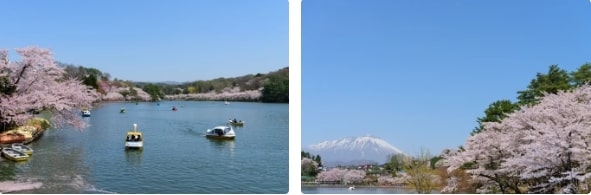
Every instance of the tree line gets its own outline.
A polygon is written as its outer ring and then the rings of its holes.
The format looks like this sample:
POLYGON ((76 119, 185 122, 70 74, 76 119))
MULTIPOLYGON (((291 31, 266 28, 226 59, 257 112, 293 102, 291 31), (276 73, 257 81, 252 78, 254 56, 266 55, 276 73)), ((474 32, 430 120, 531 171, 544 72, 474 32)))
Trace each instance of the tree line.
POLYGON ((537 73, 534 79, 532 79, 526 89, 517 92, 517 102, 512 102, 511 100, 505 99, 494 101, 484 110, 485 116, 477 118, 478 126, 474 128, 471 134, 473 135, 482 131, 483 129, 483 123, 490 122, 499 122, 509 114, 519 109, 523 106, 531 106, 537 104, 542 97, 546 94, 555 94, 563 90, 572 90, 585 84, 591 82, 591 63, 585 63, 576 70, 569 72, 561 68, 557 65, 551 65, 546 73, 537 73))
POLYGON ((127 99, 129 95, 133 99, 139 99, 136 92, 132 87, 137 87, 148 93, 153 101, 158 101, 164 99, 166 95, 194 94, 203 93, 220 93, 226 91, 242 91, 261 90, 261 96, 258 101, 269 103, 289 103, 289 69, 288 67, 265 74, 260 73, 231 78, 218 78, 210 80, 201 80, 177 84, 165 83, 159 83, 126 81, 118 79, 110 80, 112 75, 103 72, 95 68, 65 63, 57 61, 57 65, 64 68, 67 78, 72 78, 80 80, 83 84, 93 88, 103 95, 107 93, 106 89, 113 86, 118 87, 128 87, 130 90, 124 90, 119 92, 127 99))

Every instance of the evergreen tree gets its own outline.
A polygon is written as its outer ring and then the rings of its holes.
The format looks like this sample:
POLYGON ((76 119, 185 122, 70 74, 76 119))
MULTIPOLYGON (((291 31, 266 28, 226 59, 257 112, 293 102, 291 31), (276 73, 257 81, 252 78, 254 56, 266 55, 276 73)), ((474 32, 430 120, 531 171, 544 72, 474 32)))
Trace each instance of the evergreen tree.
POLYGON ((551 65, 549 69, 547 74, 537 73, 536 78, 531 81, 526 90, 520 91, 518 93, 518 104, 523 105, 531 105, 536 104, 539 99, 544 96, 544 92, 554 94, 561 90, 567 90, 572 88, 569 81, 571 80, 568 73, 564 70, 558 67, 558 65, 551 65))
POLYGON ((578 87, 586 83, 587 83, 591 82, 591 64, 589 63, 585 63, 575 71, 571 72, 571 77, 574 87, 578 87))
POLYGON ((271 77, 268 83, 264 85, 264 88, 262 92, 262 96, 261 98, 262 102, 288 103, 289 101, 289 78, 284 77, 274 76, 275 77, 271 77))
POLYGON ((485 115, 486 116, 477 118, 477 123, 478 121, 479 126, 474 129, 471 134, 472 135, 479 133, 483 130, 483 123, 488 122, 499 122, 509 114, 520 108, 519 105, 513 103, 509 100, 498 100, 489 105, 489 106, 485 111, 485 115))

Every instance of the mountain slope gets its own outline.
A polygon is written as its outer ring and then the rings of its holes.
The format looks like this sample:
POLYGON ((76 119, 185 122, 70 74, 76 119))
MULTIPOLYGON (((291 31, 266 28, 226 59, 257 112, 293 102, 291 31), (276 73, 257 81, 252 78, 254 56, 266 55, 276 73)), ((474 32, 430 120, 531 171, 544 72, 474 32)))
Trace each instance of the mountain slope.
POLYGON ((321 156, 324 164, 329 166, 332 165, 344 165, 357 164, 360 162, 375 162, 381 164, 386 162, 389 155, 394 154, 405 154, 401 150, 393 146, 384 140, 375 136, 365 135, 367 136, 342 138, 337 140, 326 141, 316 144, 309 145, 309 146, 303 149, 313 154, 317 154, 321 156))

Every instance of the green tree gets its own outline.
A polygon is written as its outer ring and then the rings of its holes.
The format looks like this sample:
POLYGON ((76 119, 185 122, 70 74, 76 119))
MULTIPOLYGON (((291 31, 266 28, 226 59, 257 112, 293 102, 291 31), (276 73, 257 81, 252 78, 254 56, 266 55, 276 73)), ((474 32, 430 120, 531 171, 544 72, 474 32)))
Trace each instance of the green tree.
POLYGON ((95 89, 98 89, 98 84, 96 75, 91 74, 87 76, 83 79, 83 84, 84 84, 91 87, 95 89))
POLYGON ((432 169, 436 169, 436 166, 435 166, 438 161, 443 159, 443 157, 441 156, 434 156, 436 157, 432 157, 430 160, 430 168, 432 169))
POLYGON ((518 91, 518 104, 523 105, 532 105, 537 103, 538 99, 542 97, 544 92, 549 93, 556 94, 558 91, 571 89, 572 87, 569 82, 571 80, 568 73, 564 70, 558 67, 558 65, 551 65, 549 69, 547 74, 537 73, 536 78, 531 81, 527 89, 522 91, 518 91))
POLYGON ((124 95, 124 99, 128 100, 127 99, 127 98, 130 94, 131 93, 127 90, 123 90, 119 92, 123 97, 124 95))
POLYGON ((311 158, 310 155, 310 153, 303 151, 301 151, 301 158, 311 158))
POLYGON ((403 170, 404 165, 404 161, 405 157, 403 154, 392 154, 394 155, 389 155, 388 159, 389 159, 384 168, 390 171, 391 171, 392 177, 396 177, 397 176, 397 172, 403 170))
POLYGON ((304 176, 308 176, 315 177, 318 173, 318 163, 313 160, 309 158, 302 158, 301 169, 301 175, 304 176))
POLYGON ((273 76, 272 78, 271 76, 268 83, 264 85, 264 88, 262 92, 262 96, 261 98, 262 102, 266 102, 271 103, 271 102, 278 103, 288 103, 289 101, 289 78, 277 76, 273 76))
POLYGON ((143 88, 143 90, 151 96, 153 102, 154 101, 159 101, 159 100, 164 98, 164 94, 158 85, 152 84, 151 83, 146 85, 143 88))
POLYGON ((571 72, 571 77, 574 87, 578 87, 584 84, 591 82, 591 64, 589 63, 585 63, 575 71, 571 72))
POLYGON ((474 129, 473 130, 471 134, 472 135, 479 133, 483 130, 483 124, 486 122, 499 122, 509 114, 520 108, 518 104, 513 103, 509 100, 498 100, 489 105, 489 107, 484 111, 486 116, 477 118, 477 123, 478 121, 479 126, 474 129))
POLYGON ((316 155, 314 159, 313 160, 318 163, 318 167, 322 167, 323 166, 321 160, 322 162, 320 155, 316 155))

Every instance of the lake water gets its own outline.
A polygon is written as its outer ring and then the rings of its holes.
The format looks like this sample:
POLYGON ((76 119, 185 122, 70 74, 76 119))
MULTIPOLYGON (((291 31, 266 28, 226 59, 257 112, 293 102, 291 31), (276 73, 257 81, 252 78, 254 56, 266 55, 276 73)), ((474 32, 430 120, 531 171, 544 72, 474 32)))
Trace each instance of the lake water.
POLYGON ((306 186, 302 186, 302 193, 307 194, 413 194, 417 192, 415 192, 398 188, 384 188, 366 187, 368 188, 362 187, 357 187, 353 190, 349 190, 346 186, 340 187, 318 187, 306 186))
POLYGON ((206 193, 288 193, 288 141, 288 104, 272 104, 237 102, 226 105, 221 102, 166 101, 158 103, 104 103, 92 109, 92 116, 84 119, 91 125, 84 130, 68 129, 49 130, 37 141, 31 144, 35 151, 30 160, 17 163, 3 159, 0 160, 0 181, 9 181, 41 183, 41 188, 21 191, 16 193, 206 193), (224 124, 230 118, 247 121, 242 128, 234 128, 237 135, 234 141, 221 141, 204 138, 204 132, 209 128, 224 124), (144 147, 143 151, 124 150, 124 141, 126 132, 131 129, 133 123, 138 123, 138 130, 143 133, 144 147), (127 113, 119 114, 121 107, 126 109, 127 113), (177 106, 178 111, 171 111, 172 106, 177 106))

